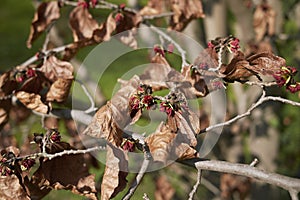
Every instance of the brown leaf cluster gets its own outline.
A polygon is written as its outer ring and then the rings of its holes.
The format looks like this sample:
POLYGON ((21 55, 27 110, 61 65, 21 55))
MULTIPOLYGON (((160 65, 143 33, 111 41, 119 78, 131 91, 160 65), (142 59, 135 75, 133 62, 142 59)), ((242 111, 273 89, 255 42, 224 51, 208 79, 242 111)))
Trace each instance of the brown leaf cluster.
POLYGON ((29 37, 27 41, 27 47, 31 49, 32 43, 32 42, 36 40, 52 23, 60 17, 60 9, 59 2, 57 1, 50 1, 48 2, 44 2, 39 5, 34 15, 34 17, 32 21, 31 26, 29 37))
POLYGON ((256 41, 261 41, 264 37, 265 35, 272 36, 275 32, 275 20, 276 14, 272 7, 269 4, 265 2, 263 2, 263 3, 257 6, 256 7, 253 17, 253 25, 256 36, 256 38, 255 36, 256 41))
POLYGON ((106 199, 110 199, 114 197, 126 187, 127 183, 126 176, 127 178, 128 170, 128 159, 126 154, 123 149, 116 147, 112 145, 108 144, 107 147, 107 157, 106 166, 101 186, 101 199, 106 200, 106 199))
POLYGON ((182 31, 192 19, 202 18, 206 17, 203 11, 202 2, 198 0, 170 0, 171 8, 171 9, 174 13, 174 14, 171 18, 170 24, 170 28, 177 31, 182 31))
POLYGON ((230 199, 233 197, 233 193, 237 192, 239 195, 239 199, 244 200, 249 195, 251 187, 251 182, 250 178, 246 177, 239 176, 231 174, 222 174, 220 178, 221 198, 225 200, 230 199))

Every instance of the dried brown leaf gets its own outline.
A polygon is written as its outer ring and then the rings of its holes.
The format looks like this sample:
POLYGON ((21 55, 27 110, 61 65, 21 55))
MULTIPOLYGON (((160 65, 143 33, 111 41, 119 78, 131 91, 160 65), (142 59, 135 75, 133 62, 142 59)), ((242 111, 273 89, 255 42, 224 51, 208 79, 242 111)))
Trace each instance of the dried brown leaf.
POLYGON ((256 34, 256 41, 261 41, 265 35, 266 34, 270 36, 272 36, 275 32, 275 20, 276 14, 274 10, 272 9, 270 5, 266 3, 262 3, 262 4, 257 6, 254 13, 253 18, 253 22, 254 30, 256 34))
MULTIPOLYGON (((92 199, 97 199, 95 186, 95 182, 94 175, 90 175, 84 159, 84 155, 79 154, 77 155, 66 155, 59 157, 54 158, 50 160, 46 158, 44 160, 40 160, 40 165, 38 169, 34 173, 30 180, 25 181, 25 184, 29 191, 31 196, 36 195, 42 195, 40 198, 45 195, 52 189, 61 190, 59 189, 70 190, 74 193, 82 195, 92 199)), ((60 145, 61 149, 57 148, 51 153, 62 151, 62 150, 73 149, 70 145, 60 145)))
POLYGON ((148 16, 151 15, 157 15, 162 13, 165 9, 165 2, 161 0, 148 0, 148 2, 146 6, 142 8, 139 12, 139 14, 143 16, 148 15, 148 16))
POLYGON ((111 102, 108 102, 108 103, 99 109, 95 115, 92 121, 88 126, 83 133, 84 134, 89 135, 93 137, 106 139, 107 141, 119 147, 122 141, 122 131, 118 126, 113 115, 111 102))
POLYGON ((110 40, 111 36, 111 35, 115 30, 117 25, 116 22, 115 18, 113 17, 113 13, 111 13, 108 17, 105 23, 101 24, 99 28, 95 30, 94 29, 93 35, 93 39, 98 43, 103 41, 107 41, 110 40))
POLYGON ((174 193, 175 195, 175 190, 170 183, 165 175, 162 175, 158 177, 155 182, 156 185, 155 190, 155 199, 158 200, 169 200, 173 199, 174 193))
POLYGON ((149 147, 150 151, 154 161, 158 161, 163 163, 166 164, 169 158, 170 149, 172 142, 176 136, 176 134, 167 127, 164 125, 159 127, 158 128, 155 132, 146 138, 145 141, 149 147))
POLYGON ((29 200, 31 198, 27 196, 27 194, 19 183, 19 180, 16 175, 12 175, 10 176, 0 176, 0 199, 11 200, 21 199, 23 200, 27 199, 29 200))
POLYGON ((244 200, 249 195, 251 187, 251 181, 248 177, 244 177, 231 174, 222 174, 220 178, 220 182, 221 196, 222 199, 230 199, 232 198, 234 193, 237 192, 239 195, 239 199, 244 200))
POLYGON ((131 30, 127 30, 129 31, 119 33, 117 36, 118 39, 124 44, 134 49, 137 49, 138 46, 135 36, 136 29, 135 31, 134 28, 131 30))
POLYGON ((103 177, 101 187, 101 199, 106 200, 106 199, 110 199, 114 197, 126 187, 127 183, 126 176, 127 178, 128 172, 128 159, 126 154, 122 149, 109 144, 107 145, 106 166, 105 171, 103 177))
POLYGON ((53 101, 62 102, 66 100, 69 94, 70 90, 73 80, 74 79, 68 79, 58 78, 51 86, 46 96, 46 100, 49 101, 53 101))
POLYGON ((171 5, 171 9, 174 13, 174 14, 171 18, 170 24, 170 28, 177 31, 182 31, 187 25, 191 20, 199 18, 204 18, 205 16, 203 11, 202 2, 198 0, 170 0, 171 5))
POLYGON ((131 30, 133 28, 137 28, 142 21, 143 19, 141 15, 137 13, 135 13, 128 11, 124 11, 122 12, 122 16, 117 22, 116 33, 120 33, 124 31, 131 30))
POLYGON ((57 80, 58 78, 69 79, 73 79, 73 71, 74 71, 73 67, 70 63, 66 61, 62 61, 58 59, 53 55, 52 55, 50 56, 49 56, 44 64, 40 69, 44 74, 46 78, 53 82, 57 80))
POLYGON ((32 93, 28 93, 23 91, 18 91, 20 92, 16 92, 15 95, 20 102, 29 109, 30 109, 37 112, 45 114, 49 113, 50 107, 42 102, 41 97, 40 95, 32 93))
POLYGON ((235 56, 230 62, 228 65, 222 65, 220 72, 225 75, 224 80, 228 82, 241 81, 245 81, 251 76, 255 74, 255 72, 250 70, 251 68, 250 64, 249 63, 246 59, 243 53, 239 51, 235 56))
POLYGON ((250 65, 249 69, 257 73, 264 75, 272 75, 278 71, 279 71, 281 67, 286 65, 286 62, 284 58, 277 56, 270 52, 263 52, 251 56, 247 58, 247 62, 248 61, 250 65))
POLYGON ((78 6, 74 8, 70 14, 69 18, 69 22, 73 33, 73 38, 75 42, 86 39, 90 39, 93 35, 93 32, 97 29, 99 28, 98 22, 94 19, 93 18, 88 9, 82 6, 78 6))
POLYGON ((29 37, 27 41, 27 47, 31 49, 32 42, 36 40, 52 23, 60 17, 60 12, 59 3, 56 1, 52 1, 48 2, 44 2, 39 5, 32 21, 31 26, 29 37))

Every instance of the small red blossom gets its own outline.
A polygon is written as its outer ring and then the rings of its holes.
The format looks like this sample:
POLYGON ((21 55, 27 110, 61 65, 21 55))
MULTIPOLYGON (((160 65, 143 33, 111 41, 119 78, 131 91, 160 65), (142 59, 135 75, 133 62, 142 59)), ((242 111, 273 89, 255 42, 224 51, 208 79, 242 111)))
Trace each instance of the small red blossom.
POLYGON ((213 90, 216 90, 224 88, 223 82, 218 80, 215 80, 211 82, 211 83, 213 90))
POLYGON ((85 1, 81 1, 77 3, 77 6, 82 6, 84 8, 89 8, 89 3, 85 1))
POLYGON ((119 23, 123 20, 124 16, 123 14, 118 12, 115 16, 115 19, 117 23, 119 23))
POLYGON ((135 143, 133 141, 127 140, 124 142, 123 142, 122 146, 123 150, 130 152, 136 151, 135 150, 135 143))
POLYGON ((27 68, 26 74, 27 78, 29 78, 37 75, 36 74, 36 73, 34 69, 30 68, 28 70, 27 68))
POLYGON ((50 140, 55 143, 58 142, 60 142, 61 138, 60 133, 58 131, 54 130, 51 134, 50 136, 50 140))
POLYGON ((172 107, 169 103, 165 102, 161 102, 160 107, 160 111, 163 112, 164 112, 170 117, 175 115, 175 109, 174 111, 172 107))
MULTIPOLYGON (((7 160, 7 159, 8 158, 4 157, 0 160, 0 175, 5 176, 9 176, 13 174, 13 172, 11 168, 10 170, 9 164, 6 164, 7 160)), ((6 153, 4 156, 7 156, 6 153)))
POLYGON ((91 3, 93 8, 96 8, 94 7, 98 4, 98 0, 90 0, 91 3))
POLYGON ((279 75, 273 75, 273 76, 276 81, 277 85, 281 87, 285 85, 286 81, 286 79, 279 75))
POLYGON ((228 47, 229 51, 234 53, 237 52, 240 47, 239 43, 239 39, 235 38, 229 42, 228 47))
POLYGON ((148 111, 153 104, 154 106, 154 100, 152 96, 150 95, 147 95, 143 96, 143 97, 141 102, 144 108, 145 107, 148 111))
POLYGON ((18 83, 22 83, 25 79, 26 78, 24 74, 25 73, 19 72, 18 71, 15 75, 15 79, 18 83))
POLYGON ((207 45, 209 49, 210 47, 212 50, 215 46, 211 41, 207 43, 209 44, 207 45))
POLYGON ((167 47, 167 53, 173 53, 174 51, 174 45, 173 44, 169 44, 167 47))
POLYGON ((296 93, 296 92, 300 91, 300 84, 298 81, 297 83, 290 85, 287 86, 287 90, 288 90, 292 93, 296 93))
POLYGON ((164 58, 165 56, 165 50, 160 46, 156 45, 153 50, 154 50, 154 52, 159 54, 163 56, 164 58))
POLYGON ((140 101, 138 96, 134 95, 130 97, 129 102, 129 103, 131 110, 136 110, 140 108, 140 101))
POLYGON ((35 160, 35 159, 28 158, 24 160, 23 159, 21 166, 21 168, 23 171, 28 170, 36 163, 35 160))
POLYGON ((121 3, 120 5, 119 3, 119 9, 123 10, 126 6, 126 4, 125 3, 121 3))

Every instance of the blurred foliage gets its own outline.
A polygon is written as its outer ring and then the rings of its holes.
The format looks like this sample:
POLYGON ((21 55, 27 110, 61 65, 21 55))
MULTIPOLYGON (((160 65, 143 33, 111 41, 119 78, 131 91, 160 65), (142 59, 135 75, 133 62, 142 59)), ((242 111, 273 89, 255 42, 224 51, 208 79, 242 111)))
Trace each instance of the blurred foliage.
MULTIPOLYGON (((34 12, 34 8, 31 0, 2 0, 0 10, 0 70, 3 71, 19 64, 35 54, 41 47, 45 36, 38 39, 34 44, 32 49, 27 49, 26 42, 29 33, 30 25, 34 12)), ((281 110, 277 113, 279 117, 279 122, 275 121, 271 123, 280 130, 280 146, 278 160, 278 171, 291 176, 300 177, 300 147, 299 143, 300 139, 300 114, 299 109, 289 105, 283 105, 281 110)), ((300 0, 292 0, 286 1, 282 0, 283 12, 285 17, 282 29, 288 37, 285 41, 278 38, 274 38, 278 54, 286 59, 288 65, 295 66, 300 70, 299 63, 299 55, 294 55, 297 53, 296 49, 299 48, 299 29, 296 24, 296 19, 291 17, 289 13, 293 12, 294 7, 300 0), (295 42, 295 38, 298 38, 298 42, 295 42)), ((141 65, 149 62, 148 54, 150 50, 143 50, 133 53, 129 53, 114 61, 98 82, 106 98, 109 99, 111 96, 118 78, 119 78, 133 66, 141 65)), ((30 133, 44 131, 40 124, 35 122, 40 118, 32 115, 26 122, 14 126, 13 130, 20 145, 23 141, 25 132, 30 133)), ((141 185, 132 199, 141 199, 144 193, 148 194, 150 199, 154 199, 155 184, 154 179, 156 172, 146 174, 141 185)), ((62 9, 62 17, 57 23, 58 30, 60 35, 66 43, 71 42, 72 38, 71 30, 66 28, 67 20, 67 16, 71 8, 67 7, 62 9)), ((176 177, 176 174, 166 168, 164 173, 169 175, 173 178, 171 181, 177 191, 176 196, 177 199, 186 199, 187 192, 182 187, 181 182, 174 182, 174 180, 179 180, 183 177, 176 177)), ((66 191, 53 191, 44 199, 85 199, 66 191)), ((212 198, 203 186, 201 186, 197 196, 202 199, 208 199, 212 198)), ((110 12, 107 10, 92 10, 97 20, 104 19, 100 17, 106 15, 110 12)), ((83 60, 93 47, 89 47, 80 51, 77 56, 78 60, 83 60)), ((96 173, 96 181, 100 180, 105 166, 101 165, 100 169, 91 169, 91 173, 96 173)), ((179 67, 179 56, 169 55, 167 57, 173 66, 179 67)), ((282 91, 281 95, 293 100, 299 101, 297 94, 288 94, 282 91)), ((233 14, 229 13, 229 30, 232 34, 233 30, 232 25, 235 21, 233 14)), ((247 158, 247 162, 250 160, 248 147, 245 145, 244 153, 247 158)), ((65 133, 67 128, 60 122, 60 132, 65 133)), ((229 90, 229 99, 235 101, 234 97, 229 90)), ((113 0, 112 2, 119 4, 122 0, 113 0)), ((67 140, 69 136, 65 134, 62 140, 67 140)), ((134 174, 130 174, 127 180, 131 180, 134 174)), ((183 180, 185 186, 189 180, 183 180)), ((144 0, 142 2, 143 6, 148 1, 144 0)), ((190 189, 193 183, 189 183, 190 189)), ((141 122, 142 126, 145 122, 141 122)), ((243 137, 244 141, 247 138, 243 137)), ((126 189, 123 192, 125 195, 126 189)))

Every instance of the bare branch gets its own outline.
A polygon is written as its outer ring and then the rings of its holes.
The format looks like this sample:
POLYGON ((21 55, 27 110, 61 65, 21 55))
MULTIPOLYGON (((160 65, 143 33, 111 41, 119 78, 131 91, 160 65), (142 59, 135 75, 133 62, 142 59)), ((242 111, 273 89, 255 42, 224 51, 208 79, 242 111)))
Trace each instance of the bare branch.
POLYGON ((247 116, 250 115, 253 110, 265 102, 270 101, 275 101, 292 105, 300 107, 300 102, 297 102, 286 99, 281 97, 271 96, 265 96, 265 92, 263 89, 263 93, 257 102, 256 102, 244 113, 236 116, 229 120, 225 122, 213 125, 201 130, 199 134, 215 129, 220 127, 227 126, 238 120, 247 116))
POLYGON ((251 167, 255 167, 255 165, 257 165, 259 161, 256 157, 250 164, 251 167))
POLYGON ((80 80, 76 79, 76 80, 80 85, 84 92, 88 98, 90 102, 91 105, 90 106, 86 111, 85 109, 85 113, 88 113, 86 114, 94 112, 94 111, 98 109, 95 107, 95 103, 93 98, 85 86, 80 80))
POLYGON ((298 192, 300 191, 290 190, 289 189, 289 193, 290 195, 292 200, 298 200, 298 192))
POLYGON ((200 169, 198 169, 197 176, 197 180, 194 186, 193 187, 193 188, 189 195, 189 200, 193 200, 193 198, 197 190, 197 189, 201 183, 202 170, 200 169))
POLYGON ((144 152, 145 156, 145 157, 142 164, 141 168, 134 181, 130 187, 127 193, 123 198, 123 200, 129 200, 134 193, 141 182, 143 177, 144 177, 146 171, 151 161, 147 157, 146 152, 144 152))
MULTIPOLYGON (((70 44, 64 45, 62 46, 47 50, 48 51, 43 52, 44 54, 44 56, 48 56, 49 54, 50 53, 55 52, 53 53, 58 53, 64 51, 64 50, 72 45, 72 43, 70 44)), ((24 67, 24 68, 31 64, 35 62, 39 59, 38 56, 34 55, 36 56, 33 56, 21 64, 20 67, 24 67)))
POLYGON ((207 170, 220 172, 225 173, 229 173, 248 177, 257 179, 266 183, 278 186, 289 191, 293 191, 298 192, 300 191, 300 179, 292 178, 274 173, 267 172, 263 170, 244 164, 231 163, 223 161, 207 160, 208 161, 191 160, 187 160, 185 161, 180 161, 183 163, 192 166, 196 167, 199 170, 207 170))

